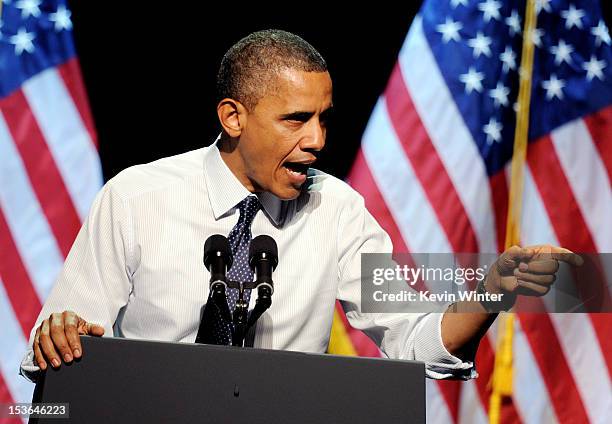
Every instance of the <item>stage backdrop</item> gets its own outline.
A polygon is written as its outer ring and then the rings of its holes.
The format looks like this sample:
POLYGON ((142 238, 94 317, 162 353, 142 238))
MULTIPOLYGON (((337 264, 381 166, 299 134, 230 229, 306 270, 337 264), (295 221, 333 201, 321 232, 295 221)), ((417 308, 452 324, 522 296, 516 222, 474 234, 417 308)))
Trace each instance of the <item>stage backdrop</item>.
MULTIPOLYGON (((7 0, 2 2, 0 36, 0 325, 0 402, 28 401, 33 386, 17 375, 18 363, 26 346, 29 330, 58 272, 91 201, 101 184, 124 168, 210 144, 218 132, 214 100, 215 73, 224 51, 240 38, 257 29, 278 28, 293 31, 311 42, 327 59, 334 82, 335 115, 319 168, 350 181, 366 198, 367 205, 391 235, 397 251, 498 251, 502 243, 507 162, 513 127, 512 108, 516 93, 516 68, 519 63, 525 1, 444 0, 428 3, 418 19, 419 1, 394 6, 382 2, 328 10, 328 3, 272 6, 235 6, 221 10, 191 3, 101 2, 7 0), (446 61, 457 52, 457 64, 446 61), (476 113, 483 104, 487 113, 476 113)), ((536 84, 536 101, 556 105, 554 116, 534 122, 525 191, 523 242, 554 242, 580 250, 609 251, 610 141, 610 108, 601 104, 575 115, 573 81, 584 90, 603 87, 598 93, 609 93, 612 63, 605 2, 603 20, 596 16, 596 2, 538 1, 543 32, 535 54, 545 59, 536 84)), ((505 422, 607 422, 612 415, 610 376, 610 319, 604 316, 550 316, 541 321, 519 316, 514 337, 515 389, 502 410, 505 422)), ((495 338, 492 332, 483 343, 478 359, 479 379, 462 385, 429 382, 428 412, 431 422, 483 422, 487 416, 495 338)), ((374 356, 379 352, 351 331, 350 351, 374 356)))

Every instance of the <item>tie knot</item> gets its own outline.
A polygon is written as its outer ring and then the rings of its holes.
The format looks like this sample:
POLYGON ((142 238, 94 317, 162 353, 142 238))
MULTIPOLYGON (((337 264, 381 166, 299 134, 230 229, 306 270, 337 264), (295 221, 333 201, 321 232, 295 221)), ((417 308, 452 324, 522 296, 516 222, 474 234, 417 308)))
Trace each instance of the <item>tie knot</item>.
POLYGON ((257 197, 251 194, 241 201, 238 206, 240 213, 240 217, 250 223, 258 211, 260 207, 260 203, 257 197))

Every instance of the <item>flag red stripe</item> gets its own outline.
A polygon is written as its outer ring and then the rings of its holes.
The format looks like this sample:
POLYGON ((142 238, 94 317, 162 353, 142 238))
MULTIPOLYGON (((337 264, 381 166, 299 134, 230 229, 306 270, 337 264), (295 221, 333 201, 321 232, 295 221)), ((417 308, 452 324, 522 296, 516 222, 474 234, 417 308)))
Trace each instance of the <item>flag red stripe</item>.
MULTIPOLYGON (((378 188, 369 168, 362 151, 360 150, 355 161, 352 169, 348 178, 351 186, 364 196, 367 208, 381 226, 389 235, 394 246, 394 252, 405 253, 409 253, 408 248, 378 188)), ((456 381, 438 381, 438 386, 447 406, 450 415, 456 424, 458 421, 460 390, 460 383, 456 381)))
MULTIPOLYGON (((0 373, 0 404, 10 404, 14 403, 13 398, 6 383, 3 378, 1 371, 0 373)), ((20 422, 19 420, 11 419, 6 417, 4 418, 0 417, 0 424, 12 422, 13 423, 20 422)))
POLYGON ((90 109, 87 95, 83 81, 78 59, 74 57, 62 65, 58 66, 57 69, 72 99, 75 104, 83 122, 96 149, 98 145, 97 135, 90 109))
POLYGON ((612 182, 612 106, 609 106, 596 113, 588 116, 583 119, 588 129, 592 139, 597 149, 608 174, 609 181, 612 182))
MULTIPOLYGON (((531 347, 534 356, 542 373, 542 377, 549 393, 556 415, 561 423, 568 422, 590 422, 577 388, 576 383, 572 375, 548 314, 532 314, 518 313, 520 322, 531 347)), ((521 384, 528 384, 526 381, 521 384)))
POLYGON ((29 334, 41 309, 41 304, 37 294, 34 289, 29 276, 20 256, 11 234, 10 229, 7 223, 2 209, 0 207, 0 274, 9 300, 13 308, 16 317, 26 338, 29 338, 29 334))
POLYGON ((497 236, 498 252, 503 252, 505 248, 506 229, 507 221, 509 192, 506 175, 502 168, 498 173, 492 176, 489 180, 492 196, 493 209, 495 217, 495 227, 497 236))
POLYGON ((362 150, 360 148, 348 178, 348 180, 352 187, 364 197, 366 209, 373 215, 377 221, 390 237, 393 243, 394 248, 394 252, 408 252, 408 249, 387 205, 378 188, 366 161, 362 150))
POLYGON ((436 383, 441 394, 444 400, 448 407, 448 411, 454 423, 459 423, 459 409, 460 401, 463 389, 463 382, 454 380, 440 380, 435 382, 436 383))
POLYGON ((64 256, 67 255, 80 227, 80 220, 74 205, 42 133, 22 91, 18 90, 0 101, 0 108, 5 117, 10 132, 23 161, 34 191, 46 217, 60 249, 64 256))
MULTIPOLYGON (((486 335, 481 341, 476 355, 475 362, 478 366, 477 369, 479 376, 475 381, 477 390, 481 403, 488 415, 490 398, 492 391, 492 380, 494 368, 495 351, 490 338, 486 335)), ((516 423, 521 421, 518 413, 511 398, 504 398, 502 401, 501 414, 503 423, 516 423)))
POLYGON ((494 365, 494 350, 488 337, 486 335, 481 341, 476 355, 475 362, 478 366, 478 372, 479 376, 475 381, 479 397, 484 408, 488 413, 491 391, 491 387, 490 382, 492 377, 494 365))
POLYGON ((390 119, 405 152, 409 159, 431 205, 455 252, 478 252, 478 241, 466 211, 448 174, 418 115, 404 81, 399 64, 395 65, 385 92, 385 97, 390 119))
MULTIPOLYGON (((368 210, 376 219, 376 220, 387 233, 391 239, 393 246, 393 259, 401 265, 407 265, 410 267, 417 267, 409 253, 410 252, 400 231, 378 188, 365 159, 362 150, 360 150, 356 159, 355 164, 348 179, 352 186, 364 196, 365 205, 368 210)), ((412 288, 418 291, 427 289, 423 280, 420 277, 417 282, 413 284, 412 288)))
MULTIPOLYGON (((595 244, 580 208, 554 149, 550 136, 546 136, 530 145, 527 156, 528 163, 550 220, 560 244, 565 247, 577 252, 593 253, 597 251, 595 244)), ((603 275, 601 273, 599 278, 594 279, 588 284, 578 284, 577 288, 588 310, 601 310, 601 304, 608 308, 612 305, 612 300, 603 275), (593 296, 594 292, 598 296, 593 296)))
MULTIPOLYGON (((528 152, 528 161, 535 181, 560 244, 578 252, 596 252, 596 247, 557 157, 554 151, 550 137, 546 137, 530 145, 528 152)), ((604 354, 609 375, 612 375, 612 355, 609 350, 612 346, 607 330, 610 324, 606 324, 606 318, 597 318, 597 313, 590 318, 600 345, 604 354)), ((611 304, 610 294, 603 279, 598 279, 599 286, 590 285, 586 287, 579 284, 578 289, 582 297, 588 299, 592 290, 597 291, 602 296, 592 299, 596 302, 602 302, 607 305, 611 304)), ((603 316, 610 317, 610 313, 603 316)))
MULTIPOLYGON (((365 197, 366 206, 389 235, 394 245, 394 252, 409 252, 407 247, 396 224, 391 215, 375 183, 361 150, 358 154, 348 179, 352 186, 365 197)), ((489 381, 492 376, 494 351, 488 338, 484 338, 481 342, 477 356, 479 378, 475 381, 480 400, 484 409, 488 410, 490 391, 489 381)), ((460 391, 461 393, 461 383, 456 381, 439 381, 438 385, 455 423, 458 422, 460 391)), ((518 419, 518 414, 512 403, 504 405, 504 416, 513 417, 518 419)))
POLYGON ((3 378, 2 373, 0 373, 0 403, 13 403, 13 399, 11 394, 3 378))
MULTIPOLYGON (((369 168, 362 151, 360 149, 348 179, 352 186, 360 193, 364 196, 367 209, 376 219, 381 226, 389 235, 393 243, 395 252, 407 253, 408 249, 394 220, 378 188, 369 168)), ((449 412, 455 423, 458 421, 459 397, 457 391, 456 384, 440 384, 445 382, 439 382, 439 388, 446 402, 449 412)))
POLYGON ((349 338, 358 356, 363 357, 380 357, 380 351, 377 346, 366 334, 359 330, 354 329, 350 324, 339 301, 336 301, 336 309, 349 338))
POLYGON ((587 225, 554 149, 555 149, 550 136, 545 136, 529 145, 527 156, 527 161, 551 222, 559 241, 565 247, 572 250, 586 252, 596 252, 595 244, 591 236, 587 225))
POLYGON ((609 336, 612 335, 612 313, 600 313, 598 314, 589 314, 589 317, 598 340, 607 368, 609 378, 612 379, 612 337, 609 336))

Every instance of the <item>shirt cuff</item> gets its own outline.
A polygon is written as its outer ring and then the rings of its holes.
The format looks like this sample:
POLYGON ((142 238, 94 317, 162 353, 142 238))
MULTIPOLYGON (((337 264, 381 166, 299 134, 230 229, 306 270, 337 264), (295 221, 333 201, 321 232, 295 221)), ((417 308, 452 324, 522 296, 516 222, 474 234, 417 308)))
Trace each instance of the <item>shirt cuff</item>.
POLYGON ((425 362, 427 377, 434 379, 460 379, 465 380, 476 378, 478 374, 475 369, 473 361, 464 361, 449 353, 442 342, 441 331, 441 321, 444 313, 431 313, 423 319, 422 325, 420 329, 416 334, 414 346, 415 358, 416 360, 425 362))
POLYGON ((36 383, 40 374, 41 370, 38 366, 34 364, 34 352, 30 348, 26 353, 21 363, 20 368, 19 374, 21 375, 31 382, 36 383))

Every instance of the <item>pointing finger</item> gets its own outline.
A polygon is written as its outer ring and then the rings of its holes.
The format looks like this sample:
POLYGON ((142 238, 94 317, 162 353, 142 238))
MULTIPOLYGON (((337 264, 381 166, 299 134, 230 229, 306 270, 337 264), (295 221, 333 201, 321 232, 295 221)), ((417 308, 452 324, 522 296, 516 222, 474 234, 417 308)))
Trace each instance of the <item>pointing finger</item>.
POLYGON ((523 268, 519 267, 520 271, 539 274, 552 274, 556 273, 559 267, 558 261, 554 259, 548 259, 544 260, 535 260, 530 262, 523 268))

